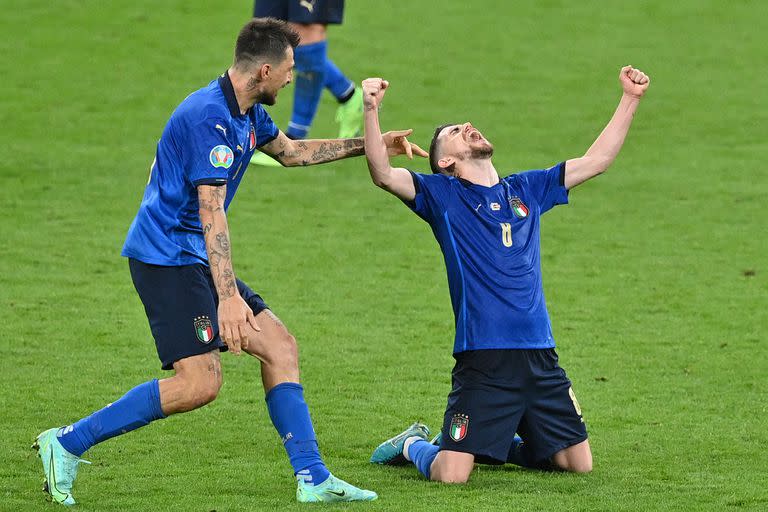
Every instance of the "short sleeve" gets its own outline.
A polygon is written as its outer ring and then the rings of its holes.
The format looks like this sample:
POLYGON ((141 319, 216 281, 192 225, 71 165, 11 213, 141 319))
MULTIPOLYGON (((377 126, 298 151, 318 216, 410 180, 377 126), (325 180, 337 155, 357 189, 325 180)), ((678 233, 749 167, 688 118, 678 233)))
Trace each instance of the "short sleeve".
POLYGON ((424 220, 431 223, 434 220, 442 217, 449 199, 451 191, 450 178, 442 174, 424 174, 411 172, 416 192, 413 201, 406 201, 405 204, 424 220))
POLYGON ((191 124, 186 127, 186 133, 181 133, 179 137, 182 144, 182 159, 184 171, 189 180, 196 186, 203 184, 223 184, 227 183, 228 171, 234 161, 234 152, 225 135, 229 131, 229 126, 224 120, 215 118, 208 118, 197 124, 191 124))
POLYGON ((562 162, 548 169, 528 171, 516 175, 520 181, 520 183, 527 191, 530 195, 539 205, 540 213, 544 213, 556 205, 568 203, 568 192, 564 183, 565 162, 562 162))
POLYGON ((256 147, 261 147, 275 139, 278 136, 279 130, 278 128, 261 104, 254 105, 254 120, 256 135, 256 147))

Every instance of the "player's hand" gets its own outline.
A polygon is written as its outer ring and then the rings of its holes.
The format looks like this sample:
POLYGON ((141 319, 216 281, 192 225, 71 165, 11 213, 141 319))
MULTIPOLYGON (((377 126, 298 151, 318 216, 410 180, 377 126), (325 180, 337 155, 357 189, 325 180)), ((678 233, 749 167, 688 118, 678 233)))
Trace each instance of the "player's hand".
POLYGON ((638 98, 642 98, 650 83, 650 77, 641 71, 629 65, 622 68, 620 74, 620 80, 624 93, 638 98))
POLYGON ((248 325, 257 331, 261 330, 257 323, 250 307, 242 298, 239 294, 235 295, 219 302, 218 315, 219 332, 221 337, 226 344, 230 351, 236 355, 240 355, 242 349, 248 348, 248 325))
POLYGON ((404 154, 408 156, 409 159, 413 159, 414 154, 426 158, 429 156, 427 152, 417 145, 408 141, 407 136, 411 134, 413 130, 411 128, 406 130, 399 130, 386 132, 382 136, 383 139, 387 148, 387 153, 390 157, 404 154))
POLYGON ((378 109, 380 105, 386 90, 389 86, 389 82, 381 78, 368 78, 362 81, 363 97, 363 101, 365 110, 369 110, 378 109))

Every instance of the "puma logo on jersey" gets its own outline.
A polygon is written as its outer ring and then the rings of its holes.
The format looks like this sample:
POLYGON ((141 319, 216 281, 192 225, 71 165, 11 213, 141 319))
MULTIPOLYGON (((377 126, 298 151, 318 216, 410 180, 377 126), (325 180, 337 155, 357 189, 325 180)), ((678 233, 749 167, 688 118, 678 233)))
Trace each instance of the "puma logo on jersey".
POLYGON ((217 124, 216 123, 215 128, 221 130, 225 137, 227 136, 226 130, 227 129, 223 127, 219 124, 217 124))
POLYGON ((305 8, 311 13, 313 12, 314 6, 314 0, 300 0, 300 5, 305 8))

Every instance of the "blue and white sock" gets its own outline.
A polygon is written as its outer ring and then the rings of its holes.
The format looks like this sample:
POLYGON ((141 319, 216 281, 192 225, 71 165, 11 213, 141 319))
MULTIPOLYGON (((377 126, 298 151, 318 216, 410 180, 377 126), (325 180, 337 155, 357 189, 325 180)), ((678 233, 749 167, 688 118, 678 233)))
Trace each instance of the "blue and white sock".
POLYGON ((418 439, 410 444, 407 449, 407 458, 412 461, 420 473, 430 480, 430 468, 439 451, 439 446, 433 445, 427 441, 422 439, 418 439))
POLYGON ((311 126, 318 107, 324 85, 327 44, 326 40, 306 45, 301 45, 296 48, 294 55, 296 74, 294 93, 294 102, 292 116, 286 134, 293 139, 300 139, 306 137, 311 126))
POLYGON ((265 398, 271 420, 282 440, 297 479, 301 480, 310 485, 318 485, 324 482, 331 474, 322 460, 306 402, 303 396, 303 387, 297 383, 282 383, 272 388, 267 394, 265 398))
POLYGON ((131 431, 146 425, 155 420, 165 418, 161 408, 158 379, 154 379, 133 388, 118 400, 69 426, 63 427, 57 433, 58 440, 65 449, 72 454, 79 457, 94 445, 111 438, 131 431))
POLYGON ((334 96, 338 102, 343 103, 350 99, 354 93, 355 89, 355 84, 341 72, 341 71, 330 58, 326 58, 325 63, 325 80, 324 85, 334 96))

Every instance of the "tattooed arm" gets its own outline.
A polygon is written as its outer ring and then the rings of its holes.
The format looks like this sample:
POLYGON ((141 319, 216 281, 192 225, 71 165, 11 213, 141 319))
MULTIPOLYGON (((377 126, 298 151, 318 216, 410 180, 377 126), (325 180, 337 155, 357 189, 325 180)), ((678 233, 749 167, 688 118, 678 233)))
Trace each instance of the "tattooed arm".
MULTIPOLYGON (((284 166, 305 166, 329 162, 355 156, 361 156, 365 154, 364 138, 336 139, 318 139, 292 140, 281 131, 274 140, 259 149, 277 159, 284 166)), ((404 135, 410 134, 410 130, 409 131, 387 132, 383 136, 389 156, 407 154, 410 158, 413 153, 427 157, 427 153, 416 145, 408 142, 404 135)))
POLYGON ((353 156, 359 156, 364 154, 364 144, 362 138, 344 139, 326 139, 292 140, 281 131, 274 140, 259 149, 272 156, 285 166, 303 166, 333 161, 353 156))
POLYGON ((232 264, 231 249, 228 227, 224 206, 226 195, 226 185, 217 186, 202 185, 198 187, 199 214, 203 230, 211 273, 219 299, 218 314, 218 326, 221 337, 233 353, 239 354, 242 348, 248 345, 248 324, 256 330, 260 330, 257 325, 251 308, 239 294, 232 264))

